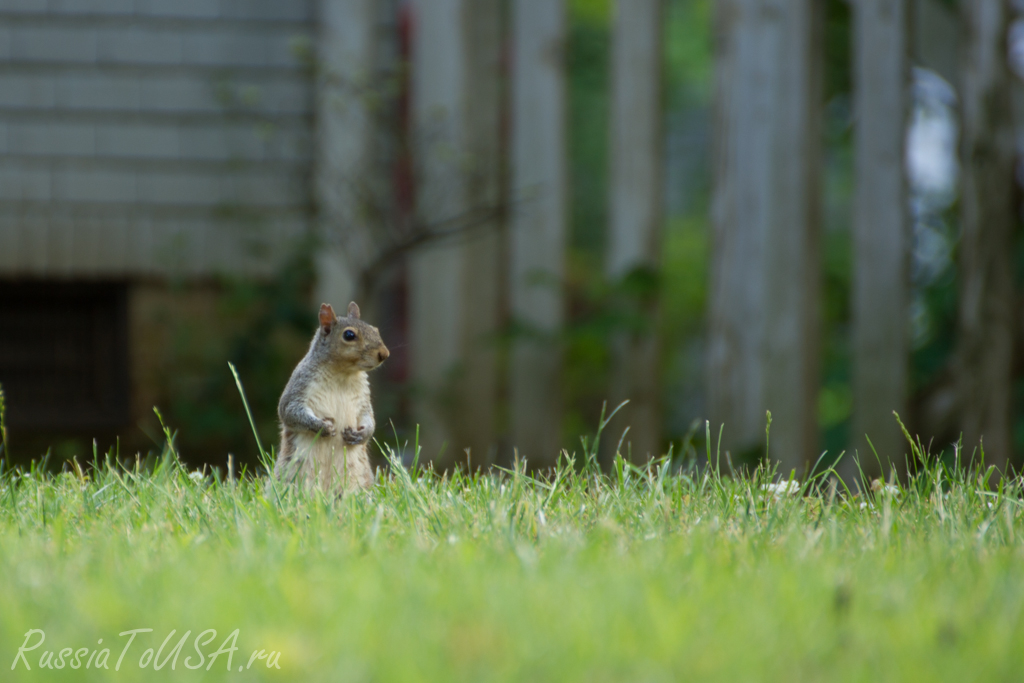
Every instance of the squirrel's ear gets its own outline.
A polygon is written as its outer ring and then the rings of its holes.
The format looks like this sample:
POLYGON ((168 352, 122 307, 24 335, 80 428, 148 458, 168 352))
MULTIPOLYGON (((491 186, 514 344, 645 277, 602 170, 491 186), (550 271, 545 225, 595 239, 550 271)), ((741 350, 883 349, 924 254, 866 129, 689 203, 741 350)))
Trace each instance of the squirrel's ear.
POLYGON ((337 317, 331 305, 326 303, 321 305, 319 316, 319 322, 322 327, 329 327, 335 323, 337 317))
POLYGON ((348 318, 359 319, 360 317, 360 310, 356 302, 353 301, 348 304, 348 318))

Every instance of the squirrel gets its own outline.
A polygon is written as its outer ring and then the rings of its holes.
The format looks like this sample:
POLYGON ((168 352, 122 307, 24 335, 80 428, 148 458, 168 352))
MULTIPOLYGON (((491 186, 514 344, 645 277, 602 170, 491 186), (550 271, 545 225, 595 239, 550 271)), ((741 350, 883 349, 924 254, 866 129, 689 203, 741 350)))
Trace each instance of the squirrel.
POLYGON ((390 355, 376 328, 362 321, 358 305, 351 301, 345 318, 337 316, 329 304, 322 304, 319 314, 319 327, 312 340, 309 351, 294 370, 280 399, 278 411, 281 424, 281 445, 274 471, 276 477, 286 482, 301 484, 307 492, 317 487, 326 492, 341 492, 371 485, 373 480, 368 453, 368 444, 374 432, 375 424, 367 372, 379 366, 390 355))

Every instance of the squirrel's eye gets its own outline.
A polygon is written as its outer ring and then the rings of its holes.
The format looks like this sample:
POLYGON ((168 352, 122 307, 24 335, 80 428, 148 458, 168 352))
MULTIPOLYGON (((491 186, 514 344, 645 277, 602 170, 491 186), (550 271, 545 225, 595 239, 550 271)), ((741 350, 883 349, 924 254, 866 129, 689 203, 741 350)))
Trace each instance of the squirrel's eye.
POLYGON ((356 332, 350 329, 344 330, 343 336, 344 340, 349 341, 353 341, 357 338, 356 332))

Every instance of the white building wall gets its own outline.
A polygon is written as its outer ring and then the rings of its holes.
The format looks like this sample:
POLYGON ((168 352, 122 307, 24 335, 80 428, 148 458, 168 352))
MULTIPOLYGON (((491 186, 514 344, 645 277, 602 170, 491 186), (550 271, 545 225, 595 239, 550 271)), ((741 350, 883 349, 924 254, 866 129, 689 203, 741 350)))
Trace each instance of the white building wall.
POLYGON ((220 272, 262 272, 285 251, 283 244, 306 231, 309 222, 313 86, 306 55, 312 55, 313 0, 0 0, 0 277, 25 276, 60 277, 91 276, 205 275, 220 272))

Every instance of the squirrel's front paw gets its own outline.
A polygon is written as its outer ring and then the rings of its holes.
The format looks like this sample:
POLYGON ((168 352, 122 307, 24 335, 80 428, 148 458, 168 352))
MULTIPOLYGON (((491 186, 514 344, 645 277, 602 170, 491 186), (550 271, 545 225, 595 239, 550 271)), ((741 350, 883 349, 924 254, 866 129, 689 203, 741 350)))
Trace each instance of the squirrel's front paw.
POLYGON ((347 428, 344 429, 342 437, 345 444, 350 445, 360 445, 369 440, 369 432, 365 426, 362 426, 357 429, 347 428))
POLYGON ((324 423, 324 427, 321 429, 323 436, 332 437, 336 436, 337 430, 333 418, 323 418, 322 421, 324 423))

